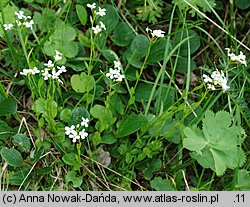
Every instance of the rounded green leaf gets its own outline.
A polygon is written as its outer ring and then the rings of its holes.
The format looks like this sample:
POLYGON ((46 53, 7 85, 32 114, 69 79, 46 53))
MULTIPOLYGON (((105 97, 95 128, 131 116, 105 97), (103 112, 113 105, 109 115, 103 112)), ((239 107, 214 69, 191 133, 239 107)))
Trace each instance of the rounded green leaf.
POLYGON ((250 1, 248 0, 235 0, 235 5, 240 9, 246 9, 250 7, 250 1))
POLYGON ((1 149, 1 155, 4 160, 11 166, 16 167, 22 166, 23 164, 23 160, 22 155, 18 151, 13 148, 9 149, 5 147, 1 149))
POLYGON ((144 35, 139 35, 135 36, 131 44, 131 47, 130 47, 132 54, 135 54, 140 57, 145 57, 147 53, 149 45, 149 41, 147 37, 144 35))
POLYGON ((13 140, 13 144, 18 147, 19 147, 19 149, 23 152, 28 152, 30 150, 30 146, 31 147, 29 138, 23 134, 19 133, 15 134, 12 138, 13 140))
POLYGON ((116 142, 117 140, 117 138, 112 134, 106 134, 102 136, 102 140, 101 143, 104 144, 112 144, 116 142))
POLYGON ((94 76, 89 76, 83 72, 79 75, 76 74, 71 77, 71 83, 73 90, 76 90, 74 91, 82 93, 87 92, 93 89, 95 85, 95 81, 93 77, 94 76))
POLYGON ((78 107, 76 108, 71 112, 70 121, 69 125, 71 126, 72 125, 76 125, 81 123, 82 119, 82 117, 90 119, 90 115, 88 111, 83 107, 78 107))
POLYGON ((174 190, 170 183, 168 179, 163 179, 160 177, 155 177, 154 179, 150 181, 151 187, 156 190, 159 191, 170 191, 174 190))
POLYGON ((60 114, 60 119, 65 122, 69 122, 71 114, 71 110, 67 108, 65 109, 63 109, 60 114))

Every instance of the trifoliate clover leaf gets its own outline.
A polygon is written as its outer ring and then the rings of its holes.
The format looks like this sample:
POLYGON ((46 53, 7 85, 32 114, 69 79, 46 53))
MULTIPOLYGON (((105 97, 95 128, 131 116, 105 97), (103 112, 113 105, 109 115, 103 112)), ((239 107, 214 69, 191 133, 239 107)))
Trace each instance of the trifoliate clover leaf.
POLYGON ((211 111, 205 112, 205 116, 202 121, 203 125, 202 130, 195 125, 191 127, 185 127, 184 132, 187 138, 183 142, 183 147, 188 149, 193 152, 190 153, 192 157, 198 161, 204 168, 210 168, 215 171, 217 175, 222 175, 227 168, 234 168, 242 165, 245 159, 244 151, 240 147, 244 139, 242 137, 244 130, 240 127, 235 126, 232 122, 231 116, 228 112, 222 111, 218 112, 215 114, 211 111))

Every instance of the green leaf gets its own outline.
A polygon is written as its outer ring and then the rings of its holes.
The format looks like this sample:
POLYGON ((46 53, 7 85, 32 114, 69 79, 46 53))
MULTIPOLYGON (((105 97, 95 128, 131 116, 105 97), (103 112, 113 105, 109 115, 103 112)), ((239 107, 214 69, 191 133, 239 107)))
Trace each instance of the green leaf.
POLYGON ((101 143, 104 144, 112 144, 116 142, 117 140, 117 138, 112 134, 106 134, 102 136, 102 140, 101 143))
POLYGON ((237 185, 235 186, 235 190, 249 191, 250 189, 250 174, 247 170, 243 169, 238 171, 238 176, 237 185))
POLYGON ((70 109, 67 108, 63 109, 60 113, 60 119, 65 122, 69 122, 71 114, 72 111, 70 109))
POLYGON ((160 177, 155 177, 154 179, 150 181, 150 184, 152 188, 158 191, 173 191, 174 189, 171 185, 168 179, 163 179, 160 177))
POLYGON ((148 180, 149 180, 153 177, 153 173, 156 172, 160 170, 162 166, 162 161, 159 159, 152 159, 149 163, 147 168, 143 170, 144 178, 148 180))
MULTIPOLYGON (((164 59, 165 49, 167 42, 168 41, 164 38, 162 38, 153 43, 150 49, 149 57, 148 57, 147 61, 152 63, 162 61, 164 59)), ((169 45, 168 52, 170 53, 172 48, 170 42, 169 45)))
POLYGON ((17 103, 15 99, 11 98, 7 98, 0 102, 0 116, 4 116, 10 114, 14 114, 17 110, 17 103))
POLYGON ((131 114, 133 115, 129 115, 122 120, 118 128, 117 135, 117 137, 124 137, 133 133, 137 131, 141 128, 141 126, 147 122, 147 118, 144 115, 140 114, 139 115, 131 114))
POLYGON ((73 166, 74 170, 79 170, 81 168, 81 164, 78 160, 77 162, 77 154, 76 154, 72 152, 68 153, 66 153, 62 158, 62 159, 64 162, 65 163, 68 165, 73 166))
POLYGON ((69 183, 70 181, 73 182, 73 187, 76 188, 81 186, 83 180, 82 177, 78 177, 77 174, 77 172, 75 171, 69 171, 66 176, 66 182, 69 183))
POLYGON ((85 25, 87 21, 87 12, 85 8, 81 5, 77 4, 76 7, 77 15, 82 25, 85 25))
POLYGON ((91 137, 92 143, 93 141, 94 146, 96 146, 101 143, 102 139, 99 132, 95 132, 93 136, 91 137))
POLYGON ((114 61, 119 59, 117 55, 113 50, 105 49, 106 50, 102 50, 102 54, 109 62, 113 64, 113 60, 114 61))
POLYGON ((210 168, 215 171, 218 176, 223 174, 228 167, 232 169, 240 166, 244 163, 245 159, 244 151, 239 147, 242 143, 242 131, 232 123, 232 119, 229 113, 224 111, 220 111, 215 114, 211 111, 207 111, 202 121, 203 123, 203 127, 201 131, 195 124, 192 128, 188 127, 184 128, 184 133, 187 138, 183 140, 183 147, 188 149, 192 151, 191 156, 195 159, 205 168, 210 168))
POLYGON ((238 7, 240 9, 248 9, 250 6, 250 1, 248 0, 235 0, 235 4, 237 8, 238 7))
MULTIPOLYGON (((185 57, 179 56, 177 61, 176 70, 177 71, 183 74, 187 74, 187 70, 188 60, 189 62, 188 57, 185 57)), ((190 59, 190 67, 191 71, 195 70, 197 67, 197 66, 194 60, 192 59, 190 59)))
POLYGON ((95 81, 93 77, 94 76, 89 76, 85 73, 84 72, 79 75, 76 74, 71 77, 71 83, 73 90, 75 90, 77 92, 82 93, 91 91, 94 87, 95 85, 95 81))
POLYGON ((23 134, 19 133, 15 134, 12 138, 13 140, 13 144, 18 147, 19 147, 19 149, 23 152, 27 152, 29 151, 31 146, 29 138, 23 134))
POLYGON ((191 46, 190 47, 190 53, 191 55, 196 52, 199 48, 201 44, 200 41, 200 36, 193 30, 191 29, 189 30, 182 31, 176 34, 174 41, 174 46, 176 46, 180 41, 185 39, 185 38, 189 37, 189 45, 188 44, 188 40, 187 40, 181 45, 180 50, 179 56, 188 56, 188 46, 191 46), (188 37, 187 35, 188 32, 188 37))
POLYGON ((2 11, 2 7, 3 8, 11 1, 9 0, 1 0, 0 5, 0 11, 2 11))
POLYGON ((135 100, 139 102, 142 102, 147 103, 149 99, 151 92, 153 88, 153 85, 148 83, 139 83, 136 89, 135 94, 135 100))
POLYGON ((15 167, 19 167, 23 165, 23 159, 21 153, 14 149, 13 148, 9 149, 5 147, 1 149, 1 155, 4 160, 11 166, 15 167))
POLYGON ((149 42, 148 38, 144 35, 139 35, 135 36, 131 44, 130 48, 132 53, 136 55, 137 56, 141 57, 145 57, 147 53, 149 46, 149 42))
POLYGON ((0 121, 0 140, 4 140, 8 139, 8 138, 11 133, 11 129, 8 125, 8 123, 7 125, 4 121, 0 121))
POLYGON ((90 115, 88 111, 83 107, 78 107, 74 109, 71 113, 69 125, 71 125, 69 126, 73 125, 77 126, 76 125, 81 123, 82 119, 82 117, 90 119, 90 115))
POLYGON ((132 28, 125 22, 119 22, 119 23, 116 27, 114 31, 113 36, 111 38, 113 42, 119 46, 126 46, 130 45, 133 39, 136 35, 132 28))

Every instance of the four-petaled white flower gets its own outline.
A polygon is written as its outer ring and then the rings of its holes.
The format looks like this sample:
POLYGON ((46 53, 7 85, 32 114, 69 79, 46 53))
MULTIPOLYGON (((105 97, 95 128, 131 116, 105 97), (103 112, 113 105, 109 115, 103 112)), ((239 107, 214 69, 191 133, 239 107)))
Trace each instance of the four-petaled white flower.
POLYGON ((121 69, 121 65, 120 61, 114 61, 114 68, 121 69))
POLYGON ((92 27, 92 28, 94 32, 94 34, 97 34, 101 32, 102 30, 102 28, 98 25, 95 26, 97 27, 92 27))
POLYGON ((96 7, 96 3, 92 3, 94 4, 87 4, 87 7, 91 9, 95 9, 96 7))
POLYGON ((73 125, 70 127, 66 126, 65 129, 65 134, 68 135, 76 133, 75 132, 75 126, 73 125))
POLYGON ((3 27, 4 25, 4 30, 11 30, 14 25, 12 24, 4 24, 3 27))
POLYGON ((26 28, 32 28, 32 25, 35 23, 33 22, 35 21, 31 20, 28 22, 25 21, 23 24, 26 28))
POLYGON ((49 68, 53 68, 54 66, 53 62, 50 60, 49 59, 48 63, 45 63, 43 64, 49 68))
POLYGON ((89 119, 87 118, 82 117, 81 127, 82 126, 88 127, 89 119))
POLYGON ((64 72, 67 72, 67 70, 65 66, 60 66, 62 67, 57 66, 58 71, 60 74, 64 72))
POLYGON ((32 74, 34 75, 40 73, 40 69, 39 71, 37 67, 34 67, 31 71, 32 74))
POLYGON ((43 77, 44 75, 44 80, 47 80, 52 76, 49 72, 50 69, 49 68, 45 68, 42 72, 43 72, 42 75, 43 77))
POLYGON ((62 53, 58 52, 60 51, 55 50, 56 54, 54 57, 55 59, 55 61, 61 60, 62 58, 62 53))
POLYGON ((105 24, 101 21, 100 22, 100 28, 101 28, 105 30, 106 30, 106 28, 105 24))
POLYGON ((19 19, 26 19, 26 16, 25 16, 23 11, 20 10, 19 12, 15 12, 15 14, 18 18, 19 19))
POLYGON ((81 138, 81 139, 85 139, 88 135, 88 133, 84 130, 86 129, 81 129, 83 130, 79 132, 79 134, 81 138))
POLYGON ((115 79, 113 80, 121 82, 125 77, 125 76, 121 74, 121 70, 119 69, 114 69, 110 68, 108 74, 107 72, 106 77, 110 78, 111 80, 115 79))
POLYGON ((102 17, 106 15, 106 10, 104 7, 103 9, 99 7, 97 13, 96 11, 96 15, 101 16, 102 17))

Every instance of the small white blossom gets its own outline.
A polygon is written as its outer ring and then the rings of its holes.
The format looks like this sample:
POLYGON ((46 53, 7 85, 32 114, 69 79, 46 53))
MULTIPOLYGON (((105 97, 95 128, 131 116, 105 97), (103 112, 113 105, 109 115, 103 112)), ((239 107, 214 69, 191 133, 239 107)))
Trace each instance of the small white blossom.
POLYGON ((121 69, 121 65, 120 61, 114 61, 114 68, 121 69))
POLYGON ((30 22, 26 22, 26 21, 22 24, 27 28, 32 28, 32 26, 34 23, 34 21, 32 19, 30 22))
POLYGON ((212 82, 212 79, 207 75, 203 74, 204 81, 205 83, 210 82, 212 82))
POLYGON ((213 90, 213 91, 216 90, 215 86, 212 84, 207 84, 208 89, 213 90))
POLYGON ((101 16, 102 17, 106 15, 106 10, 104 7, 103 9, 99 7, 98 9, 99 9, 97 13, 96 11, 96 15, 101 16))
POLYGON ((17 26, 22 26, 23 25, 21 21, 16 20, 15 23, 16 21, 17 26))
POLYGON ((59 75, 61 74, 57 73, 57 71, 55 69, 55 68, 52 69, 51 78, 54 79, 58 80, 59 79, 59 75))
POLYGON ((81 139, 85 139, 88 135, 88 133, 84 130, 86 129, 82 129, 81 133, 80 131, 79 134, 81 138, 81 139))
POLYGON ((93 30, 95 34, 97 34, 101 32, 102 30, 102 28, 98 25, 95 26, 97 27, 92 27, 93 30))
POLYGON ((40 69, 39 71, 37 67, 34 67, 31 71, 32 74, 34 75, 40 73, 40 69))
POLYGON ((117 81, 121 82, 125 77, 124 75, 120 74, 117 76, 116 82, 117 81))
POLYGON ((66 126, 65 129, 65 134, 68 135, 75 133, 75 126, 73 125, 70 127, 66 126))
POLYGON ((22 75, 26 76, 30 74, 31 72, 32 74, 32 69, 23 69, 23 71, 19 73, 22 75))
POLYGON ((4 24, 3 27, 4 25, 4 30, 11 30, 14 25, 12 24, 4 24))
POLYGON ((91 9, 95 9, 96 7, 96 3, 92 3, 94 4, 87 4, 87 7, 91 9))
POLYGON ((62 53, 58 52, 60 51, 55 50, 56 54, 54 57, 56 61, 63 59, 62 58, 62 53))
POLYGON ((100 22, 100 28, 101 28, 105 30, 106 30, 106 28, 105 24, 101 21, 100 22))
POLYGON ((48 63, 43 64, 49 68, 53 68, 54 66, 53 62, 50 60, 49 59, 48 63))
POLYGON ((122 81, 123 77, 124 78, 126 77, 120 73, 122 72, 118 69, 114 69, 110 68, 108 73, 105 75, 112 80, 115 79, 115 81, 120 81, 118 82, 122 81))
POLYGON ((42 72, 43 72, 42 75, 43 77, 44 75, 44 80, 48 80, 49 77, 50 79, 51 75, 49 72, 50 69, 49 68, 45 68, 42 72))
POLYGON ((80 137, 77 132, 73 134, 68 135, 70 136, 68 137, 74 139, 72 141, 75 143, 79 138, 80 140, 80 137))
POLYGON ((161 30, 153 30, 153 32, 151 33, 153 37, 164 37, 164 34, 165 32, 161 30))
POLYGON ((19 19, 26 19, 26 16, 25 16, 23 11, 18 11, 20 12, 15 12, 15 14, 18 18, 19 19))
POLYGON ((58 66, 57 67, 58 71, 60 74, 64 72, 67 72, 67 70, 65 66, 60 66, 62 67, 58 66))
POLYGON ((88 127, 89 119, 87 118, 82 117, 81 127, 82 126, 88 127))

